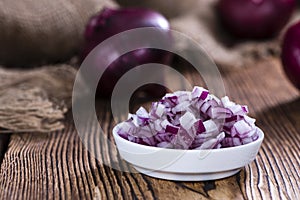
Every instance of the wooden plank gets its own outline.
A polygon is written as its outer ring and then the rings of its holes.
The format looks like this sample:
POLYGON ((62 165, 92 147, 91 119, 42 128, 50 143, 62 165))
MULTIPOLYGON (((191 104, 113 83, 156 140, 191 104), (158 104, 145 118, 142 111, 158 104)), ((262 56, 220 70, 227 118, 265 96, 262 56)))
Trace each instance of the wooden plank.
MULTIPOLYGON (((104 140, 93 140, 100 131, 95 124, 87 125, 87 139, 97 152, 101 152, 102 156, 100 160, 96 160, 86 149, 79 138, 71 121, 67 123, 67 128, 63 131, 45 134, 13 134, 0 170, 0 199, 17 199, 21 197, 25 199, 90 199, 94 198, 103 199, 272 199, 300 199, 300 183, 299 155, 300 129, 299 125, 300 113, 300 102, 298 93, 287 81, 282 72, 278 61, 269 61, 254 67, 233 72, 224 72, 223 76, 227 94, 238 103, 249 105, 251 115, 257 118, 257 123, 267 134, 256 160, 244 168, 241 172, 234 176, 216 181, 194 182, 180 182, 161 180, 149 177, 136 173, 131 174, 112 169, 102 164, 105 159, 115 163, 115 151, 107 151, 109 144, 104 140)), ((108 138, 112 139, 111 132, 114 122, 109 111, 109 104, 102 103, 98 118, 108 138)), ((192 73, 187 72, 187 77, 196 84, 200 83, 199 77, 192 73)))
POLYGON ((275 60, 261 66, 257 66, 257 69, 248 69, 243 73, 235 73, 228 79, 227 86, 230 96, 236 97, 236 101, 246 103, 251 108, 250 112, 257 120, 257 124, 265 131, 265 139, 257 157, 256 161, 246 168, 246 173, 242 174, 240 184, 244 194, 250 199, 269 199, 273 198, 288 199, 299 199, 300 189, 299 185, 300 171, 300 159, 299 155, 300 149, 299 147, 300 135, 299 121, 300 117, 300 104, 299 93, 292 87, 283 74, 279 62, 275 60), (231 91, 229 88, 235 88, 231 91))

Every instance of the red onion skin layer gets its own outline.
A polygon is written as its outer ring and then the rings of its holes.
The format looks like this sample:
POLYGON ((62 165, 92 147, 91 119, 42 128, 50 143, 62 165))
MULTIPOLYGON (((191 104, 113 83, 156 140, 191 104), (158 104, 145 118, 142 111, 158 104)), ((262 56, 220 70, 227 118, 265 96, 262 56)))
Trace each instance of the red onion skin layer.
POLYGON ((225 29, 233 35, 240 38, 251 39, 263 39, 272 37, 279 33, 280 31, 289 19, 296 5, 295 0, 220 0, 217 5, 217 11, 221 22, 225 29))
POLYGON ((294 85, 296 87, 300 90, 300 20, 299 22, 295 24, 288 28, 287 32, 285 33, 282 45, 282 52, 281 57, 284 71, 289 79, 294 85))
MULTIPOLYGON (((157 27, 167 31, 165 33, 162 37, 170 40, 171 44, 170 34, 167 30, 169 29, 169 23, 162 15, 152 10, 140 8, 132 8, 114 9, 104 8, 99 14, 91 18, 88 24, 84 35, 86 41, 82 53, 82 60, 87 56, 90 51, 100 43, 114 35, 130 29, 145 27, 157 27)), ((129 70, 138 65, 149 63, 159 63, 168 65, 171 60, 171 54, 162 50, 152 49, 141 49, 139 50, 135 50, 126 54, 121 56, 108 67, 101 78, 98 85, 96 96, 105 98, 110 97, 114 87, 119 78, 129 70)), ((166 93, 166 89, 162 86, 152 84, 141 87, 144 92, 154 97, 160 97, 166 93)), ((100 62, 97 66, 102 67, 100 62)), ((94 71, 98 69, 90 69, 94 71)), ((116 51, 111 53, 117 53, 116 51)))

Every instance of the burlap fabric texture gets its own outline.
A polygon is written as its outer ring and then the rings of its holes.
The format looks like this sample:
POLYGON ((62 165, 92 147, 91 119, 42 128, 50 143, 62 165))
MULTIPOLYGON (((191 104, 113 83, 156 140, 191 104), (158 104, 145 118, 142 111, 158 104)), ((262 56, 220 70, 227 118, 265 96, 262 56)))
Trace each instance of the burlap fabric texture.
POLYGON ((52 63, 61 63, 66 61, 77 52, 79 52, 84 40, 84 30, 89 18, 93 15, 101 11, 104 6, 113 7, 117 6, 112 0, 24 0, 20 1, 0 0, 0 65, 5 66, 0 68, 0 133, 21 132, 33 131, 34 132, 46 132, 63 129, 65 114, 71 106, 72 92, 72 88, 76 73, 76 69, 67 64, 49 64, 52 63))
POLYGON ((60 62, 66 60, 78 51, 83 41, 83 33, 87 22, 90 17, 101 10, 105 6, 116 6, 111 0, 20 0, 22 1, 0 0, 0 64, 7 66, 22 66, 53 62, 60 62))
POLYGON ((46 132, 62 129, 64 128, 63 120, 64 115, 71 106, 71 99, 73 84, 76 73, 76 69, 69 65, 57 65, 55 66, 44 66, 40 68, 29 70, 9 70, 0 68, 0 133, 15 132, 25 132, 29 131, 46 132))

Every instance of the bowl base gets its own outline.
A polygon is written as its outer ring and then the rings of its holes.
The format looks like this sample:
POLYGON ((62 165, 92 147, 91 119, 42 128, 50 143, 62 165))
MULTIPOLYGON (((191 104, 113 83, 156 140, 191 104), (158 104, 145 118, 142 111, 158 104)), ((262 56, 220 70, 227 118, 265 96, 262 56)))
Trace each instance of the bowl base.
POLYGON ((214 180, 228 177, 233 175, 237 173, 241 170, 241 168, 225 171, 220 172, 206 173, 178 173, 162 171, 152 171, 148 169, 139 167, 138 166, 134 166, 135 169, 139 172, 146 175, 153 177, 167 180, 180 181, 203 181, 214 180))

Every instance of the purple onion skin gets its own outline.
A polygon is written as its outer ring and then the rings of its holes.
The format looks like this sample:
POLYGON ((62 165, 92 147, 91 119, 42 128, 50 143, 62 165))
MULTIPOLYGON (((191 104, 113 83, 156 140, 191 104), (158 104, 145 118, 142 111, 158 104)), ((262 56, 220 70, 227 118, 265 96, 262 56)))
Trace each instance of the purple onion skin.
POLYGON ((231 34, 240 38, 249 39, 263 39, 270 38, 278 34, 290 18, 293 11, 296 5, 295 0, 220 0, 217 5, 217 9, 220 20, 222 24, 231 34))
POLYGON ((300 90, 300 21, 288 28, 287 32, 285 33, 282 46, 282 50, 281 57, 284 70, 287 76, 294 85, 296 87, 300 90))
MULTIPOLYGON (((82 53, 82 60, 88 55, 90 51, 100 43, 114 35, 130 29, 145 27, 157 27, 166 30, 166 35, 162 37, 169 39, 171 44, 170 33, 168 32, 169 26, 167 19, 157 12, 148 9, 138 8, 128 8, 116 9, 104 8, 99 14, 91 18, 86 28, 84 36, 86 41, 82 53)), ((125 73, 132 68, 139 65, 149 63, 159 63, 168 65, 171 60, 171 54, 161 50, 153 49, 143 49, 139 50, 135 50, 126 54, 121 56, 108 67, 100 80, 98 86, 96 96, 105 98, 110 97, 114 87, 118 80, 125 73)), ((143 87, 142 86, 144 92, 153 97, 160 97, 165 94, 166 90, 163 86, 155 85, 148 85, 143 87)), ((101 62, 96 66, 102 67, 101 62)), ((98 69, 90 69, 94 71, 98 69)))

